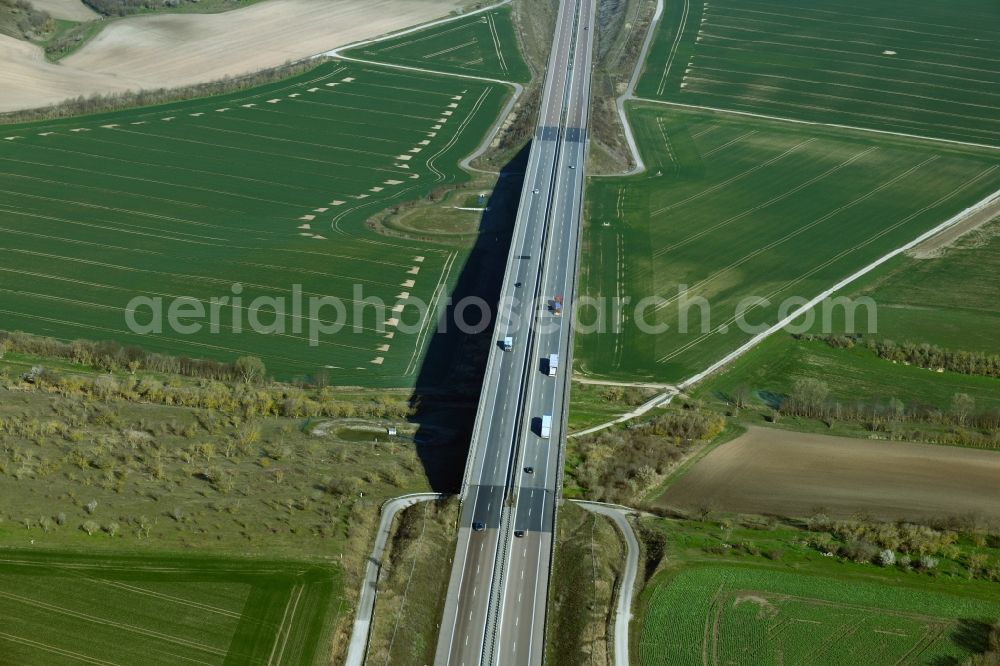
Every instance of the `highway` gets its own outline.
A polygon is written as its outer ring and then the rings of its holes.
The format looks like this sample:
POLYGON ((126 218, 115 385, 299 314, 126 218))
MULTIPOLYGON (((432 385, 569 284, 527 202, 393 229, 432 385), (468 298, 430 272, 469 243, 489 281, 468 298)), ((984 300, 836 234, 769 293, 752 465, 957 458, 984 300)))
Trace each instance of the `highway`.
POLYGON ((545 616, 568 398, 572 345, 571 313, 577 270, 585 172, 595 0, 564 0, 560 7, 539 110, 539 119, 526 170, 525 181, 503 284, 494 346, 487 364, 463 487, 458 541, 436 653, 435 664, 539 664, 543 663, 545 616), (548 307, 555 295, 563 295, 567 317, 556 316, 548 307), (541 415, 553 416, 550 438, 540 438, 541 415), (555 376, 550 378, 546 361, 551 353, 559 353, 560 363, 555 376), (509 335, 514 341, 512 350, 503 352, 500 342, 509 335))

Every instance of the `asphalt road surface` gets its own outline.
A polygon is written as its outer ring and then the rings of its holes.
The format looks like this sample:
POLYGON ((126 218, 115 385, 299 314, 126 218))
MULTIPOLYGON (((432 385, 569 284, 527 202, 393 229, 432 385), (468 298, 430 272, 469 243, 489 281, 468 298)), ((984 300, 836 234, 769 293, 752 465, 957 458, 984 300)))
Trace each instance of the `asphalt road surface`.
POLYGON ((495 329, 497 341, 487 365, 466 473, 458 542, 436 654, 436 664, 541 664, 543 659, 545 614, 559 478, 571 363, 571 313, 578 263, 593 49, 594 0, 564 0, 561 5, 539 111, 539 122, 531 150, 502 291, 500 313, 495 329), (556 316, 549 306, 556 295, 563 296, 567 317, 556 316), (540 437, 542 415, 553 417, 550 438, 540 437), (547 360, 555 352, 561 361, 554 376, 549 376, 547 360), (508 335, 514 338, 513 350, 504 352, 499 343, 508 335))

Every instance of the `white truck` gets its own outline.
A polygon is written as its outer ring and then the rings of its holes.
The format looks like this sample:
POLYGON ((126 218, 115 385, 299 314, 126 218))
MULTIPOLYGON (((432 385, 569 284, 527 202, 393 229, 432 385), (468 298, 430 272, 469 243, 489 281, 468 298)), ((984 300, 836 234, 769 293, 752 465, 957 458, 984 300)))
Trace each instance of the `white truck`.
POLYGON ((558 354, 550 354, 549 356, 547 368, 547 373, 549 377, 553 377, 557 374, 559 361, 559 357, 558 354))
POLYGON ((502 347, 503 351, 507 352, 512 351, 513 347, 513 336, 505 336, 502 342, 502 347))
POLYGON ((548 414, 542 416, 541 424, 540 433, 541 438, 548 439, 550 436, 551 432, 552 416, 548 414))

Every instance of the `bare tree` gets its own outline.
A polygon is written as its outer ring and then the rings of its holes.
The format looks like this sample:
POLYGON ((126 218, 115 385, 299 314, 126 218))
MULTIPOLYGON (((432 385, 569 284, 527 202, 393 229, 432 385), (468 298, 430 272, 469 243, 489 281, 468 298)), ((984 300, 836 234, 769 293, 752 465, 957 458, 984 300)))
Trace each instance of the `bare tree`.
POLYGON ((246 384, 256 383, 262 380, 267 372, 263 362, 260 358, 253 356, 245 356, 238 358, 234 365, 235 370, 246 384))

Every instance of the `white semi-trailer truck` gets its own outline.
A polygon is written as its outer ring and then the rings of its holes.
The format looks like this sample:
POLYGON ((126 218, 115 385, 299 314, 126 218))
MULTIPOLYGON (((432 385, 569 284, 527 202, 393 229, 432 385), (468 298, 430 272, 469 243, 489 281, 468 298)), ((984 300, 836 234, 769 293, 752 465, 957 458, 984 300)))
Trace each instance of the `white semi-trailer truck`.
POLYGON ((558 354, 550 354, 549 356, 547 370, 548 372, 548 376, 553 377, 557 374, 559 361, 559 357, 558 354))
POLYGON ((547 414, 542 416, 541 426, 540 433, 541 438, 549 439, 551 431, 552 416, 547 414))

